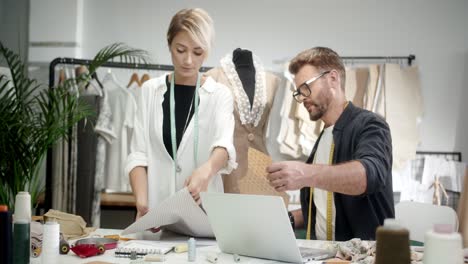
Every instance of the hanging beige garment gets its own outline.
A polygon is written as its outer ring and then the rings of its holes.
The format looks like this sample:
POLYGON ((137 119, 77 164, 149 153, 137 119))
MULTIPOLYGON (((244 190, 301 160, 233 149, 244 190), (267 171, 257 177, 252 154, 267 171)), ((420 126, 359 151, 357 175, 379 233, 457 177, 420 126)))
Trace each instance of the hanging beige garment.
POLYGON ((367 89, 364 97, 363 108, 368 110, 371 111, 372 109, 373 104, 376 90, 377 90, 377 85, 379 74, 379 65, 375 64, 369 66, 369 79, 367 89))
POLYGON ((355 69, 356 90, 356 91, 352 100, 353 104, 356 106, 363 108, 364 104, 364 99, 367 89, 369 81, 369 68, 365 67, 367 68, 359 68, 355 69))
POLYGON ((459 231, 462 235, 463 242, 463 246, 464 248, 468 247, 468 169, 465 169, 465 172, 463 188, 459 200, 458 209, 457 211, 459 219, 459 231))
POLYGON ((294 102, 296 105, 295 117, 298 121, 298 127, 299 133, 297 134, 299 147, 301 151, 301 154, 305 156, 309 156, 314 145, 318 137, 321 129, 316 127, 320 127, 320 123, 316 121, 311 121, 309 113, 302 103, 301 105, 295 101, 294 102))
POLYGON ((354 98, 357 91, 356 71, 356 69, 352 68, 346 67, 346 72, 345 91, 346 99, 349 101, 353 101, 354 98))
POLYGON ((287 116, 286 127, 281 129, 284 129, 284 137, 283 141, 280 146, 280 152, 294 158, 299 158, 301 155, 301 150, 299 146, 299 138, 300 134, 299 123, 304 119, 299 119, 296 117, 297 109, 301 106, 290 96, 286 96, 290 99, 289 109, 285 109, 287 116))
POLYGON ((371 111, 378 114, 384 118, 386 118, 386 108, 385 87, 385 69, 386 65, 385 64, 378 66, 378 75, 376 88, 373 100, 371 111))
POLYGON ((285 203, 287 209, 289 202, 289 195, 284 192, 277 192, 274 188, 270 186, 268 181, 266 178, 266 167, 272 163, 271 158, 263 153, 253 148, 248 148, 248 168, 246 177, 239 180, 239 185, 241 193, 246 194, 257 194, 262 195, 281 196, 285 203))
POLYGON ((386 64, 385 78, 387 115, 386 120, 390 127, 392 136, 393 154, 393 165, 394 169, 398 169, 403 168, 405 162, 415 158, 416 153, 416 149, 420 139, 417 127, 417 120, 422 116, 422 108, 421 95, 419 72, 416 66, 404 68, 397 64, 386 64))

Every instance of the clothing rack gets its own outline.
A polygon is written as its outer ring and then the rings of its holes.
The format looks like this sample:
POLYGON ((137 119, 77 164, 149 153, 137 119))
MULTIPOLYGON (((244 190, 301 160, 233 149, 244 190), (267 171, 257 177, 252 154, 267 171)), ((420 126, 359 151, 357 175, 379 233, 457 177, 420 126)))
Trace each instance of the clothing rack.
MULTIPOLYGON (((173 65, 138 63, 110 62, 106 62, 99 67, 110 68, 133 69, 145 70, 174 71, 173 65)), ((86 66, 91 64, 92 60, 90 59, 80 59, 65 57, 59 57, 51 61, 49 68, 49 88, 53 88, 55 84, 55 70, 56 66, 60 64, 73 65, 79 65, 86 66)), ((45 188, 44 209, 46 213, 52 206, 52 151, 50 148, 47 153, 46 170, 46 183, 45 188)), ((213 67, 201 67, 200 70, 201 72, 205 72, 211 69, 213 67)))
MULTIPOLYGON (((172 71, 175 69, 172 65, 155 64, 135 63, 111 62, 106 62, 99 67, 111 68, 134 69, 149 70, 172 71)), ((77 65, 82 65, 86 66, 91 64, 92 60, 88 59, 79 59, 64 57, 60 58, 56 58, 50 63, 49 70, 49 87, 53 87, 55 79, 55 68, 58 64, 77 65)), ((201 67, 200 70, 201 72, 205 72, 211 69, 213 67, 201 67)))
POLYGON ((349 61, 358 60, 364 61, 377 60, 390 60, 388 61, 395 60, 406 60, 408 65, 411 66, 413 61, 416 59, 416 56, 412 54, 411 54, 407 56, 345 56, 340 58, 343 60, 349 61))
POLYGON ((421 158, 427 155, 434 156, 442 158, 446 158, 444 159, 449 160, 455 161, 462 162, 462 153, 460 152, 450 152, 432 151, 416 151, 416 156, 421 158))
MULTIPOLYGON (((411 66, 413 61, 416 59, 416 55, 411 54, 407 56, 341 56, 342 61, 368 61, 379 60, 383 61, 402 60, 406 60, 407 64, 411 66)), ((274 64, 282 64, 291 60, 290 59, 289 57, 288 59, 278 60, 273 61, 274 64)))

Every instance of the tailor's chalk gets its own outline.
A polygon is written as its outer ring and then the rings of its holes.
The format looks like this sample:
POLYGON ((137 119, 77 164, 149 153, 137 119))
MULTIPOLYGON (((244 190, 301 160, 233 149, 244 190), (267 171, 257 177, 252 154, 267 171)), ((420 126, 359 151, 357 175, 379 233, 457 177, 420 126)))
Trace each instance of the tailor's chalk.
POLYGON ((174 247, 174 251, 177 253, 181 253, 189 251, 188 250, 188 245, 186 244, 179 244, 181 245, 177 245, 174 247))
POLYGON ((234 262, 240 262, 240 256, 237 254, 233 254, 233 258, 234 262))
POLYGON ((206 256, 206 260, 211 263, 216 263, 218 260, 218 256, 215 254, 210 254, 206 256))
POLYGON ((162 262, 166 261, 165 255, 157 254, 150 254, 152 255, 148 255, 144 256, 143 260, 147 262, 162 262))

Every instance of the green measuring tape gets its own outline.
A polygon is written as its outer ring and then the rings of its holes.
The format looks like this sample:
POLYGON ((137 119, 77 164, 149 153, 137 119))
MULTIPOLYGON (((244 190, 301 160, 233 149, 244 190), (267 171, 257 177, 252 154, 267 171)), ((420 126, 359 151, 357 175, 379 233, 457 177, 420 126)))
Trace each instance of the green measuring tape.
MULTIPOLYGON (((171 79, 170 92, 170 114, 171 136, 172 150, 174 162, 173 170, 175 179, 177 177, 177 167, 178 167, 176 134, 175 115, 175 102, 174 91, 175 77, 175 73, 172 73, 171 79)), ((191 103, 195 105, 194 108, 194 145, 193 152, 195 167, 198 167, 198 148, 199 132, 198 125, 199 121, 198 110, 198 100, 199 96, 198 92, 200 85, 201 74, 197 73, 197 78, 194 97, 194 102, 191 103)), ((175 185, 174 186, 174 190, 177 191, 175 185)), ((189 110, 188 117, 190 114, 189 110)))

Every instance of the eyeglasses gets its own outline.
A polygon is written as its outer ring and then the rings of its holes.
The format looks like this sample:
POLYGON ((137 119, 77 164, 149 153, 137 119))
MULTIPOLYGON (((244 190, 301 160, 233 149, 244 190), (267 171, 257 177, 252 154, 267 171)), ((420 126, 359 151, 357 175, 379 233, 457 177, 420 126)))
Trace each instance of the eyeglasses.
POLYGON ((328 70, 330 71, 325 71, 314 77, 308 80, 299 86, 293 94, 294 99, 298 102, 301 103, 302 101, 300 97, 301 96, 306 97, 310 96, 311 92, 310 86, 309 85, 320 78, 326 74, 330 73, 332 71, 328 70))

